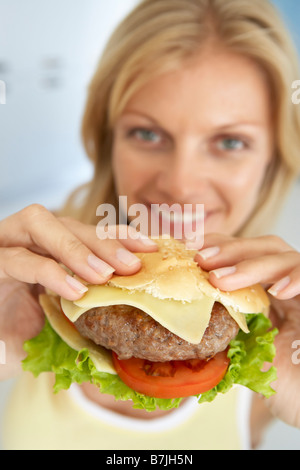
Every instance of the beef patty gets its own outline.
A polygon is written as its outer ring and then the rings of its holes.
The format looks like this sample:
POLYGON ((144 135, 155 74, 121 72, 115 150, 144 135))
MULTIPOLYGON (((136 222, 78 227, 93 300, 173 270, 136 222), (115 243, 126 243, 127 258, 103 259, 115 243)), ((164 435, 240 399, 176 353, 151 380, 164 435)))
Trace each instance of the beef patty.
POLYGON ((238 333, 239 327, 222 304, 214 303, 210 322, 200 343, 194 344, 188 342, 177 336, 165 328, 141 310, 127 305, 120 305, 94 308, 86 312, 75 322, 75 326, 82 336, 90 339, 95 343, 115 352, 120 359, 129 359, 131 356, 157 362, 176 360, 197 359, 209 359, 219 352, 225 350, 229 343, 238 333))

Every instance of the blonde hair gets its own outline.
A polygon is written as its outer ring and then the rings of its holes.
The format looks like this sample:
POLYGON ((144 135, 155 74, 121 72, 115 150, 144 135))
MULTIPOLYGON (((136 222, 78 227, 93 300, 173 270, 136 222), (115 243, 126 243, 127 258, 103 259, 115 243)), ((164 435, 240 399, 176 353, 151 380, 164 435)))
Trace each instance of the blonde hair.
POLYGON ((299 76, 298 58, 291 39, 274 6, 268 0, 144 0, 127 16, 111 36, 89 87, 87 102, 82 125, 82 137, 87 154, 95 166, 94 176, 91 182, 85 186, 86 195, 84 202, 76 213, 74 212, 76 191, 67 202, 64 211, 87 223, 97 223, 96 208, 100 203, 112 203, 118 209, 118 201, 115 189, 111 161, 114 122, 121 113, 129 99, 151 78, 170 70, 180 67, 187 58, 192 57, 210 40, 224 48, 255 60, 267 74, 274 108, 276 147, 275 155, 265 177, 260 196, 254 211, 238 235, 251 236, 263 234, 268 230, 291 186, 299 174, 300 166, 300 107, 292 104, 292 84, 299 76))

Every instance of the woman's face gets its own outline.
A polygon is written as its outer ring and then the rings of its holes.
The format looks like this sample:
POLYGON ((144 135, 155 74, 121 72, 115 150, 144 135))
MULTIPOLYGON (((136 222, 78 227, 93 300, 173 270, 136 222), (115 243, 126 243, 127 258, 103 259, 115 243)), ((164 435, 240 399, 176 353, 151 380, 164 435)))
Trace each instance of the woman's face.
MULTIPOLYGON (((258 66, 250 60, 241 56, 225 52, 218 54, 203 54, 195 60, 186 63, 181 70, 168 73, 152 80, 134 95, 117 121, 114 129, 113 170, 118 194, 127 196, 127 204, 144 203, 150 212, 151 204, 179 204, 183 210, 185 204, 191 204, 196 214, 196 204, 204 204, 205 214, 205 233, 214 232, 233 234, 247 221, 256 204, 266 170, 273 153, 273 140, 270 96, 266 78, 258 66)), ((177 223, 175 218, 172 223, 177 223)))

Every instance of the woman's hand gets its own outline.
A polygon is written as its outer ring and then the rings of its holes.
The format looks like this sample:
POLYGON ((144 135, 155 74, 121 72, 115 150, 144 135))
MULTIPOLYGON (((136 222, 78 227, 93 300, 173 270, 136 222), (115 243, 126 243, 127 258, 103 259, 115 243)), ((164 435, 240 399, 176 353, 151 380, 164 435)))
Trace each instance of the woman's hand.
POLYGON ((102 284, 107 282, 114 272, 121 275, 129 275, 138 271, 141 266, 139 258, 132 253, 156 251, 157 245, 147 239, 137 238, 137 232, 131 227, 119 226, 116 231, 117 239, 109 238, 100 240, 97 236, 95 226, 88 226, 69 218, 58 218, 42 206, 34 204, 5 219, 0 222, 0 340, 5 344, 6 354, 6 365, 0 364, 0 379, 7 378, 16 373, 20 367, 20 360, 24 357, 23 342, 37 334, 43 328, 43 314, 38 303, 38 294, 45 287, 70 300, 79 299, 88 288, 79 279, 91 284, 102 284), (76 277, 70 276, 64 267, 68 268, 76 277))
POLYGON ((290 425, 300 428, 300 362, 294 359, 300 355, 296 356, 295 345, 300 344, 300 254, 278 237, 274 236, 268 236, 249 239, 236 238, 213 234, 206 235, 204 246, 196 256, 196 260, 201 267, 210 272, 209 281, 221 290, 230 291, 257 283, 261 283, 269 290, 271 303, 271 321, 280 330, 275 341, 277 353, 274 364, 278 372, 278 381, 272 385, 278 394, 264 401, 273 414, 290 425))

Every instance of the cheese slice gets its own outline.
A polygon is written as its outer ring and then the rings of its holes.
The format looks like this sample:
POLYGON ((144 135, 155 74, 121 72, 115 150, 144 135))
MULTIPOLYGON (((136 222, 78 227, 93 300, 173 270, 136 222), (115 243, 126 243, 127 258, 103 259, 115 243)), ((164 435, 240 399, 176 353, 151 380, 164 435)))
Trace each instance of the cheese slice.
POLYGON ((83 338, 79 333, 65 317, 61 311, 59 301, 57 297, 43 294, 39 296, 39 301, 51 326, 66 344, 76 351, 80 351, 85 348, 88 349, 90 358, 98 371, 105 372, 116 375, 117 373, 113 365, 111 353, 103 347, 96 345, 93 341, 83 338))
MULTIPOLYGON (((132 306, 140 309, 149 315, 164 327, 181 338, 193 344, 197 344, 201 341, 206 329, 209 324, 212 310, 215 300, 212 298, 204 295, 201 299, 194 300, 190 302, 183 302, 170 299, 160 299, 149 294, 144 291, 132 291, 104 285, 102 286, 90 286, 88 291, 79 301, 72 302, 62 298, 61 305, 64 312, 71 322, 75 322, 81 315, 92 308, 123 304, 132 306)), ((245 316, 241 313, 229 308, 229 312, 242 330, 248 332, 245 316)))
POLYGON ((142 291, 136 291, 130 294, 130 291, 107 286, 91 286, 83 298, 75 302, 77 309, 68 302, 64 300, 61 304, 64 312, 73 323, 85 312, 95 307, 117 305, 123 304, 138 308, 146 313, 168 330, 189 342, 196 344, 200 342, 205 331, 209 323, 214 300, 208 297, 189 303, 185 303, 171 299, 159 299, 142 291))
POLYGON ((235 310, 232 307, 226 306, 225 307, 230 315, 236 322, 242 330, 243 332, 248 333, 250 332, 247 324, 245 315, 235 310))

